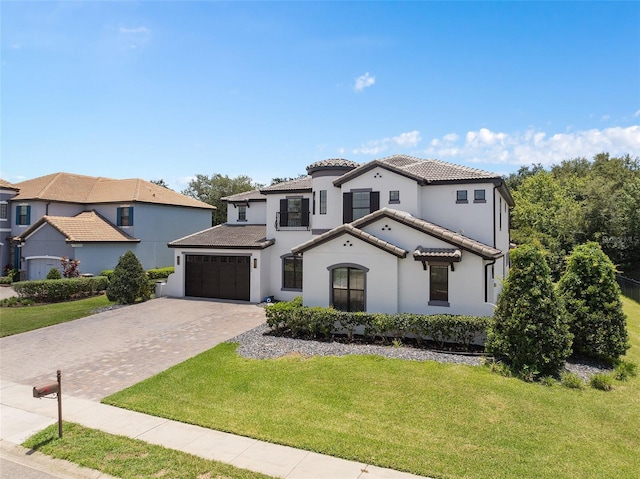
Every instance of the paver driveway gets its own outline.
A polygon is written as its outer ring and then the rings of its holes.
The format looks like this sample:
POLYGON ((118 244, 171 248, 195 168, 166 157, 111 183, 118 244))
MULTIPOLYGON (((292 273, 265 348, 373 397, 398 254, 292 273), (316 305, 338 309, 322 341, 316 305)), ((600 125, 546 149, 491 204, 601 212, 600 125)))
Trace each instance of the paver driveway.
POLYGON ((63 392, 73 396, 96 400, 125 388, 168 368, 264 322, 264 309, 258 305, 189 299, 161 298, 97 314, 77 320, 0 339, 0 378, 31 386, 55 381, 57 368, 62 371, 63 392))

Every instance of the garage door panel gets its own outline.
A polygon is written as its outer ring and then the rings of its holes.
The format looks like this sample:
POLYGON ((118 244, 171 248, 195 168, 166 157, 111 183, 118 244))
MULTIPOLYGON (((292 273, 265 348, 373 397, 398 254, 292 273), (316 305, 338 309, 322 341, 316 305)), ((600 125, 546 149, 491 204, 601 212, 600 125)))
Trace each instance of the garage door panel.
POLYGON ((196 255, 187 255, 186 262, 187 266, 185 272, 185 295, 211 298, 250 300, 250 258, 246 256, 196 255))

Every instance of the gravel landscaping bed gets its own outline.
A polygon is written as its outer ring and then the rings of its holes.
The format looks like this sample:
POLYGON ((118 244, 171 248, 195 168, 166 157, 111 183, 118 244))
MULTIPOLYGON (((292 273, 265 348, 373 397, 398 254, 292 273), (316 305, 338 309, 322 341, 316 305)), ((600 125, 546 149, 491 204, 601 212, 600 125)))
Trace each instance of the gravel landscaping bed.
MULTIPOLYGON (((343 356, 352 354, 363 355, 379 355, 384 357, 418 361, 435 361, 443 363, 461 364, 473 366, 478 366, 482 365, 486 356, 479 355, 448 353, 426 349, 407 346, 401 346, 348 343, 315 341, 275 336, 268 334, 271 330, 267 325, 263 324, 226 341, 239 344, 237 351, 242 357, 253 359, 271 359, 293 354, 298 354, 304 356, 343 356)), ((566 369, 578 375, 585 380, 594 373, 610 371, 605 365, 590 360, 571 360, 566 363, 566 369)))

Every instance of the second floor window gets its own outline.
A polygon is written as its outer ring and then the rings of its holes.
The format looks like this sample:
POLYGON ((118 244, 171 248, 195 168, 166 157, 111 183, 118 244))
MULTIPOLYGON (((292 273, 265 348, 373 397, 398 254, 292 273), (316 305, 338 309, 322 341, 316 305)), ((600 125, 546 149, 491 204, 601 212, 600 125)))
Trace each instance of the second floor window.
POLYGON ((389 203, 392 204, 396 203, 400 203, 400 194, 399 190, 391 190, 389 193, 389 203))
POLYGON ((117 210, 117 226, 133 226, 133 207, 119 207, 117 210))
POLYGON ((380 193, 372 191, 354 191, 343 194, 343 223, 349 223, 380 209, 380 193))
POLYGON ((298 227, 309 227, 309 198, 295 197, 297 198, 288 198, 280 200, 280 204, 279 219, 278 223, 280 227, 289 227, 293 228, 298 227))
POLYGON ((30 225, 30 212, 31 208, 30 205, 18 205, 16 208, 16 225, 30 225))
POLYGON ((5 201, 4 203, 0 203, 0 220, 7 220, 8 218, 8 205, 5 201))
POLYGON ((457 190, 456 198, 456 202, 459 203, 468 203, 467 190, 457 190))
POLYGON ((319 207, 319 214, 324 215, 322 214, 327 214, 327 190, 320 190, 319 195, 320 202, 319 207))
POLYGON ((483 189, 477 189, 479 190, 474 190, 474 202, 485 202, 486 200, 485 194, 485 190, 483 189))
POLYGON ((247 221, 247 214, 246 216, 247 211, 247 207, 245 205, 241 205, 237 207, 238 213, 238 218, 237 220, 241 222, 247 221))

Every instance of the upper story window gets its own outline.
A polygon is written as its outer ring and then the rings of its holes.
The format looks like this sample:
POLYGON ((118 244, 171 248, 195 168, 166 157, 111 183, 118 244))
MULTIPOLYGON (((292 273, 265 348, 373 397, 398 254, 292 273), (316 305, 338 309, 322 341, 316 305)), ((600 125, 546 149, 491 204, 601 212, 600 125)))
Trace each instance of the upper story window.
POLYGON ((133 226, 133 207, 119 207, 117 210, 117 226, 133 226))
POLYGON ((391 190, 389 193, 389 204, 395 204, 400 203, 400 194, 399 190, 391 190))
POLYGON ((327 190, 320 190, 319 195, 319 214, 323 215, 328 213, 327 212, 327 190))
POLYGON ((456 199, 456 203, 468 203, 467 190, 457 190, 456 199))
POLYGON ((30 225, 30 215, 31 205, 16 205, 16 225, 30 225))
POLYGON ((1 204, 0 202, 0 219, 1 221, 5 221, 8 220, 8 205, 6 202, 2 202, 1 204))
POLYGON ((242 222, 248 221, 247 220, 247 206, 245 205, 239 205, 238 207, 237 205, 238 216, 237 221, 242 222))
POLYGON ((348 192, 343 194, 343 223, 349 223, 363 217, 372 212, 377 211, 380 207, 380 193, 372 191, 357 191, 348 192))
POLYGON ((485 190, 483 189, 476 189, 478 190, 474 190, 474 202, 486 202, 485 190))
POLYGON ((278 213, 277 224, 278 229, 281 228, 301 228, 308 229, 309 225, 309 198, 293 197, 293 198, 280 199, 280 209, 278 213))

